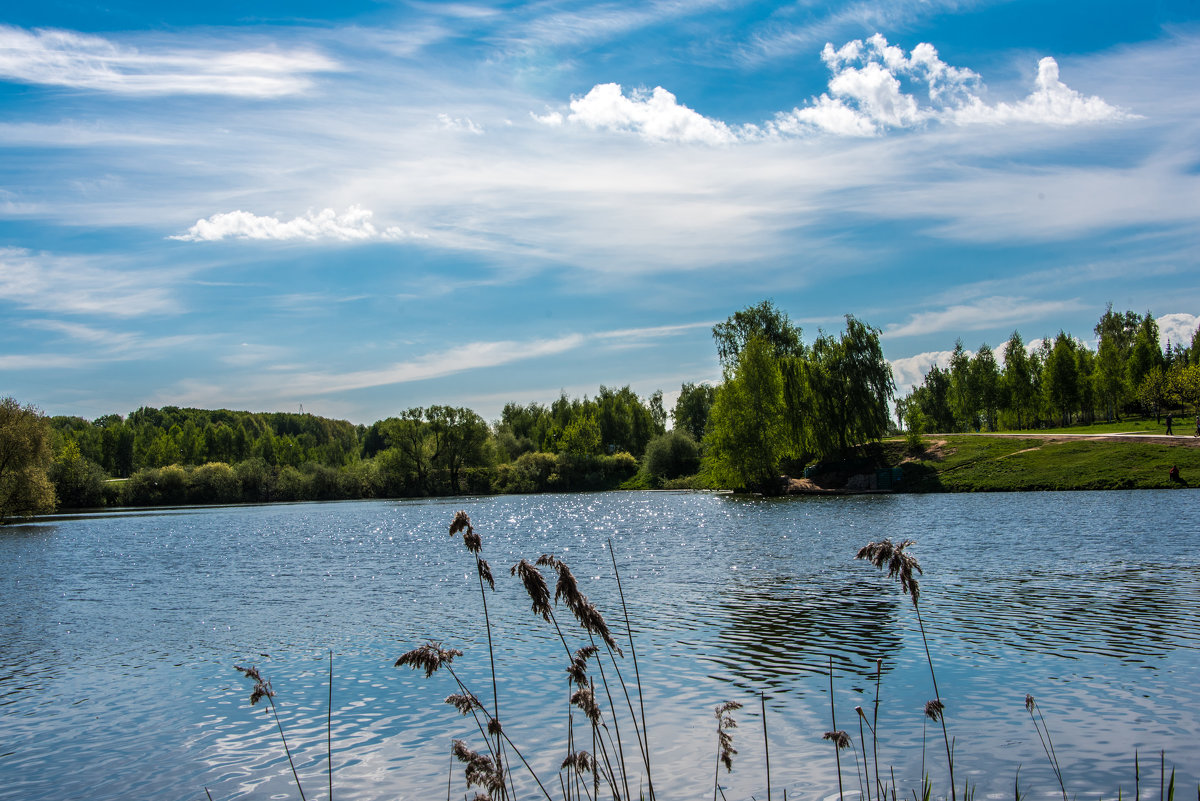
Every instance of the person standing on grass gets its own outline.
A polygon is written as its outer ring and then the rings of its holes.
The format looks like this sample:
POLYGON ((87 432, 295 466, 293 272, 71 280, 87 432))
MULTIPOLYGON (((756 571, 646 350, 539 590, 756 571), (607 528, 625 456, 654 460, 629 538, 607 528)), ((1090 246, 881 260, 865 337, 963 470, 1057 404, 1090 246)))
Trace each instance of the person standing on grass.
POLYGON ((1168 413, 1166 417, 1166 435, 1172 435, 1172 426, 1173 418, 1171 413, 1168 413))

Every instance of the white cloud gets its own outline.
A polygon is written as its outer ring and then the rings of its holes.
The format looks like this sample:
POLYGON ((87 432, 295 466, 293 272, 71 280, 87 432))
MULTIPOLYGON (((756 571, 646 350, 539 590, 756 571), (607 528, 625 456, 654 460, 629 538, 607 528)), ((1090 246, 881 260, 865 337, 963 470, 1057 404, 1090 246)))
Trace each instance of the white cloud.
POLYGON ((169 273, 98 267, 86 259, 33 254, 23 249, 0 248, 0 300, 15 303, 25 308, 75 314, 93 314, 116 317, 130 317, 177 312, 179 308, 169 288, 172 277, 169 273))
MULTIPOLYGON (((924 381, 925 376, 933 365, 943 369, 948 368, 953 351, 949 350, 926 352, 903 358, 889 360, 892 369, 894 382, 899 396, 907 395, 911 387, 920 386, 924 381)), ((974 353, 967 352, 970 357, 974 353)))
POLYGON ((373 212, 354 204, 341 214, 329 208, 313 212, 285 221, 273 216, 261 216, 241 210, 214 214, 208 218, 199 220, 184 234, 168 237, 177 240, 194 242, 236 239, 284 241, 297 240, 313 241, 324 240, 345 241, 400 240, 411 238, 425 238, 425 235, 408 232, 394 226, 379 230, 372 221, 373 212))
POLYGON ((1168 340, 1172 345, 1173 349, 1190 347, 1194 335, 1200 322, 1200 316, 1187 313, 1169 313, 1156 318, 1159 329, 1160 346, 1165 349, 1168 340))
POLYGON ((125 94, 211 94, 263 98, 301 93, 312 85, 309 74, 337 70, 337 63, 316 51, 243 50, 161 47, 143 51, 94 35, 51 29, 28 30, 0 24, 0 78, 25 83, 70 87, 125 94))
POLYGON ((921 335, 944 331, 970 331, 1012 325, 1079 309, 1082 305, 1075 301, 1033 301, 1016 297, 992 297, 981 299, 975 303, 953 305, 937 311, 923 312, 913 315, 907 323, 889 325, 884 330, 884 335, 889 338, 921 335))
POLYGON ((484 129, 469 118, 455 118, 443 113, 438 115, 439 122, 444 129, 449 130, 468 133, 476 135, 480 135, 484 133, 484 129))
POLYGON ((762 125, 732 125, 705 116, 678 102, 674 94, 659 86, 650 92, 635 90, 627 97, 618 83, 596 84, 585 96, 572 98, 569 116, 555 110, 533 118, 555 128, 568 121, 592 128, 633 132, 650 141, 722 145, 779 136, 788 137, 823 133, 841 136, 872 136, 894 129, 908 129, 935 121, 963 125, 975 123, 1030 123, 1062 126, 1129 119, 1137 117, 1094 96, 1086 97, 1061 82, 1057 62, 1049 57, 1041 59, 1033 93, 1019 102, 988 105, 980 94, 983 88, 980 76, 971 70, 946 64, 931 44, 921 42, 907 54, 877 33, 866 40, 854 40, 837 49, 827 42, 820 56, 832 73, 827 91, 805 105, 779 114, 762 125), (924 100, 905 88, 905 83, 920 90, 924 100))
MULTIPOLYGON (((657 87, 651 91, 633 90, 627 98, 619 84, 608 83, 595 85, 585 96, 571 99, 568 121, 582 124, 593 129, 608 129, 632 131, 651 141, 694 143, 715 145, 733 143, 740 136, 723 123, 707 118, 679 103, 674 95, 661 87, 657 87)), ((536 118, 553 125, 558 123, 558 118, 549 115, 536 118)))
POLYGON ((1113 106, 1096 96, 1086 97, 1060 82, 1058 63, 1050 56, 1039 61, 1035 90, 1022 101, 1011 104, 1003 102, 991 107, 985 105, 974 96, 954 113, 954 120, 961 123, 999 123, 1018 122, 1064 126, 1088 123, 1134 119, 1139 116, 1113 106))

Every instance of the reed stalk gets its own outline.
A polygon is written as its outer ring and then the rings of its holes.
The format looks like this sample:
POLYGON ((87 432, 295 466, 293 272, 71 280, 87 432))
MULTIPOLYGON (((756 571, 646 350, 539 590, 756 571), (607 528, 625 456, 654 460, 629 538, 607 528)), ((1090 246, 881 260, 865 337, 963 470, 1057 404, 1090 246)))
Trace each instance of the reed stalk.
POLYGON ((771 801, 771 783, 770 760, 769 741, 767 729, 767 713, 765 701, 765 693, 760 691, 760 699, 762 711, 763 733, 766 771, 767 801, 771 801))
POLYGON ((251 705, 255 706, 260 699, 266 698, 277 725, 281 740, 302 801, 306 801, 306 797, 291 753, 277 708, 273 700, 274 694, 269 681, 264 679, 256 667, 252 666, 246 667, 235 665, 235 669, 242 673, 245 677, 255 681, 255 685, 250 698, 251 705))
POLYGON ((834 744, 839 786, 839 801, 845 801, 843 781, 840 759, 840 750, 850 745, 850 739, 845 731, 838 730, 836 720, 836 712, 834 696, 833 669, 833 663, 831 655, 829 661, 829 678, 831 717, 833 729, 824 734, 823 739, 831 740, 834 744))

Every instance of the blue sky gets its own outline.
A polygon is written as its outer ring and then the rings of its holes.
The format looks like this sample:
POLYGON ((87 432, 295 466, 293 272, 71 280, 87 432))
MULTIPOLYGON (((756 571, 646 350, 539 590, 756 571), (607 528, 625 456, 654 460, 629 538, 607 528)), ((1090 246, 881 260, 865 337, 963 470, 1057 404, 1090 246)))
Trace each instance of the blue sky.
POLYGON ((682 382, 720 379, 709 328, 739 308, 772 297, 812 338, 850 313, 880 328, 902 392, 961 337, 968 348, 1000 344, 1017 328, 1029 342, 1064 329, 1087 341, 1106 303, 1158 316, 1166 339, 1189 339, 1200 317, 1200 21, 1194 0, 1155 3, 934 0, 823 2, 341 2, 258 2, 178 4, 117 1, 98 6, 53 1, 5 5, 0 24, 0 391, 54 414, 124 414, 146 404, 305 411, 365 423, 432 402, 467 406, 494 420, 504 404, 594 394, 601 384, 674 394, 682 382))

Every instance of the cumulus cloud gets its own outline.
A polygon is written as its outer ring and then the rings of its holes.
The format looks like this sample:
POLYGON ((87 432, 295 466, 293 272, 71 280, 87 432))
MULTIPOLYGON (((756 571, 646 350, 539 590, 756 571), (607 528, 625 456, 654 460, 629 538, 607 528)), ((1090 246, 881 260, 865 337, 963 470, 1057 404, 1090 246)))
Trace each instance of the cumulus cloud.
MULTIPOLYGON (((953 350, 922 352, 913 356, 889 360, 898 395, 902 396, 908 394, 911 387, 920 386, 931 367, 935 365, 942 369, 948 368, 953 350)), ((967 352, 970 357, 973 353, 967 352)))
POLYGON ((831 72, 827 92, 760 125, 733 125, 707 117, 679 102, 673 94, 662 87, 625 93, 617 83, 597 84, 585 96, 572 98, 568 115, 554 109, 534 118, 551 127, 573 122, 590 128, 632 132, 652 141, 721 145, 777 137, 808 136, 818 134, 864 137, 936 123, 963 125, 1025 123, 1061 126, 1129 119, 1135 116, 1096 97, 1084 96, 1061 82, 1057 61, 1048 57, 1041 59, 1033 92, 1020 101, 989 104, 983 99, 984 84, 976 72, 944 62, 933 45, 921 42, 907 53, 878 34, 865 40, 854 40, 838 48, 827 42, 820 56, 831 72))
POLYGON ((1011 104, 1002 102, 990 107, 984 104, 976 97, 971 97, 955 111, 953 118, 958 123, 999 123, 1016 122, 1035 123, 1062 126, 1137 118, 1133 114, 1113 106, 1096 96, 1087 97, 1065 85, 1059 78, 1059 67, 1054 58, 1046 57, 1039 61, 1035 90, 1022 101, 1011 104))
POLYGON ((144 50, 122 45, 100 36, 60 30, 44 29, 29 30, 0 24, 0 79, 24 83, 60 86, 126 94, 210 94, 265 98, 301 93, 312 85, 309 74, 338 70, 336 62, 315 51, 245 50, 159 48, 144 50))
POLYGON ((273 216, 261 216, 241 210, 214 214, 208 218, 199 220, 185 233, 169 237, 176 240, 194 242, 230 239, 285 241, 299 240, 306 241, 330 240, 347 242, 378 240, 399 240, 425 237, 393 226, 380 230, 372 222, 373 212, 353 204, 342 215, 328 208, 283 221, 273 216))
POLYGON ((1159 329, 1160 346, 1165 349, 1167 342, 1171 343, 1173 349, 1189 347, 1200 323, 1200 316, 1187 313, 1173 313, 1160 316, 1156 319, 1159 329))
MULTIPOLYGON (((660 86, 648 92, 637 88, 627 96, 618 83, 597 84, 585 96, 571 99, 567 121, 584 125, 590 128, 631 131, 648 140, 716 145, 732 143, 742 136, 722 122, 710 119, 679 103, 674 95, 660 86)), ((548 124, 557 125, 563 123, 562 115, 552 113, 536 119, 548 124)))

